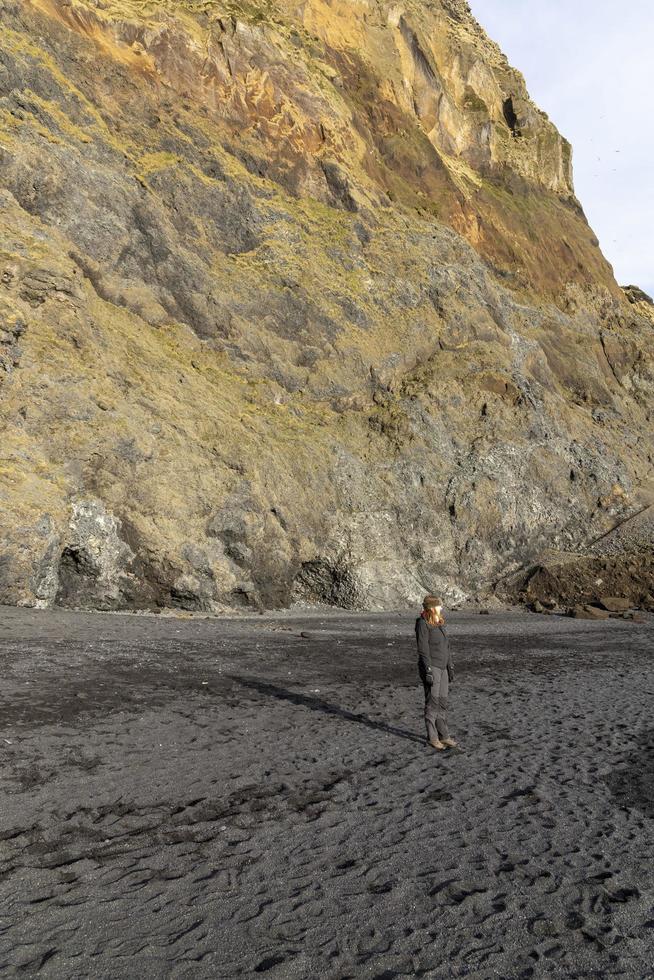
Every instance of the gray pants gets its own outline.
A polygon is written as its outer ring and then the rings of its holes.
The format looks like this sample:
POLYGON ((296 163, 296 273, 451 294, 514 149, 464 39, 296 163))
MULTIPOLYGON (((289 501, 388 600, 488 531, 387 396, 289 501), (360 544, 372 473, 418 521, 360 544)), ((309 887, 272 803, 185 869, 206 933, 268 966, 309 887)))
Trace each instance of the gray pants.
POLYGON ((448 679, 448 673, 446 668, 439 669, 434 667, 433 671, 434 683, 430 686, 424 683, 425 697, 425 721, 428 739, 434 740, 447 738, 449 734, 447 720, 449 684, 448 679))

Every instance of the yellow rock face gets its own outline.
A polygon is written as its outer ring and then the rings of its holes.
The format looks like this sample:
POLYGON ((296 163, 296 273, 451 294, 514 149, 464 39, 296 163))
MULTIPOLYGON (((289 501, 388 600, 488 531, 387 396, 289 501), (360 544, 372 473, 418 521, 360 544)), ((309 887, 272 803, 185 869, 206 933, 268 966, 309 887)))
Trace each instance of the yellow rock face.
POLYGON ((0 0, 3 29, 0 39, 0 405, 2 413, 0 601, 116 608, 169 605, 213 611, 230 605, 280 605, 296 597, 374 608, 414 601, 426 588, 459 598, 486 587, 542 547, 577 548, 640 503, 651 473, 652 321, 642 303, 626 303, 573 194, 570 147, 528 97, 524 83, 460 2, 193 0, 0 0))

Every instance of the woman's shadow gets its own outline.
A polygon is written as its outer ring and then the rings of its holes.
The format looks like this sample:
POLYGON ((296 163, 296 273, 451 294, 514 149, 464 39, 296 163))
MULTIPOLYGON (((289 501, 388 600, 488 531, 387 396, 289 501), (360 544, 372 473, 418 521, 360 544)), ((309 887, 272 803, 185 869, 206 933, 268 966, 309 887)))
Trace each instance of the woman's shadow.
POLYGON ((654 819, 654 728, 641 733, 638 746, 622 761, 610 775, 606 776, 604 780, 617 803, 624 809, 637 809, 651 819, 654 819))
POLYGON ((326 701, 284 688, 271 683, 231 674, 229 678, 238 684, 256 691, 260 694, 307 708, 311 710, 338 717, 364 726, 372 730, 389 734, 414 742, 423 743, 425 739, 406 730, 371 719, 365 715, 355 713, 326 701))

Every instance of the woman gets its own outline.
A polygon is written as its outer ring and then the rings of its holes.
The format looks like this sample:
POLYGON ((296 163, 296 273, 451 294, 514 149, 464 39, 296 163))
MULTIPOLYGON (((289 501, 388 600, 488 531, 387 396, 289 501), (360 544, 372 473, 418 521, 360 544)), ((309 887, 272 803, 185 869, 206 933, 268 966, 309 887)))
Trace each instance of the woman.
POLYGON ((453 682, 453 667, 448 638, 446 633, 441 600, 433 596, 427 596, 423 602, 423 610, 415 625, 419 659, 418 668, 425 692, 425 720, 428 742, 435 750, 443 750, 449 747, 455 747, 457 743, 449 736, 447 720, 449 683, 453 682))

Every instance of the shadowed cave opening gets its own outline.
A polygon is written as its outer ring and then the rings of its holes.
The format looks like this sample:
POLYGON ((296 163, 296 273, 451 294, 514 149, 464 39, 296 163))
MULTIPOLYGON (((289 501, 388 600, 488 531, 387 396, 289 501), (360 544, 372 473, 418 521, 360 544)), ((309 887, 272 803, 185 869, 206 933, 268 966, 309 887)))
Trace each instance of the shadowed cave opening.
POLYGON ((515 112, 512 96, 510 96, 503 101, 503 112, 505 120, 514 137, 519 137, 521 132, 518 126, 518 118, 515 112))
POLYGON ((58 576, 59 584, 55 601, 55 605, 64 605, 71 604, 81 595, 93 594, 98 576, 98 570, 90 555, 84 549, 74 546, 68 546, 63 549, 59 563, 58 576))
POLYGON ((294 599, 316 602, 348 609, 355 609, 359 607, 356 579, 351 570, 346 564, 325 558, 319 558, 303 563, 294 581, 294 599))

